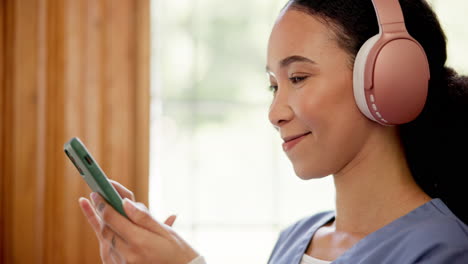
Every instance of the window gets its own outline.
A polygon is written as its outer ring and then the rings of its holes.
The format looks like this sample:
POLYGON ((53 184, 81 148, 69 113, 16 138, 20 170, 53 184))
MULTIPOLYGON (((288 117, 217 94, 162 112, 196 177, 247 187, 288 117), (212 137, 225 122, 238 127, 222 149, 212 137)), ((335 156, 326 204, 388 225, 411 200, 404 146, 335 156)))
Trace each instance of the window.
MULTIPOLYGON (((334 208, 334 190, 331 177, 322 180, 302 181, 295 175, 289 162, 282 151, 280 138, 269 122, 267 115, 268 107, 272 96, 267 88, 268 82, 264 69, 267 43, 270 31, 275 19, 286 0, 249 0, 227 1, 205 0, 153 0, 152 5, 153 46, 152 77, 150 209, 159 220, 172 213, 179 214, 175 226, 176 230, 212 263, 265 263, 281 229, 302 217, 334 208)), ((450 62, 458 70, 468 72, 468 65, 461 54, 465 54, 463 47, 468 46, 467 31, 462 22, 462 13, 468 5, 461 0, 452 5, 443 5, 441 1, 432 1, 447 31, 450 53, 450 62)))
POLYGON ((461 0, 451 0, 450 2, 439 0, 431 0, 430 2, 438 17, 443 29, 445 32, 448 42, 447 48, 448 58, 447 64, 461 74, 468 74, 468 53, 466 47, 468 47, 468 28, 465 26, 466 18, 465 14, 468 9, 468 2, 461 0))

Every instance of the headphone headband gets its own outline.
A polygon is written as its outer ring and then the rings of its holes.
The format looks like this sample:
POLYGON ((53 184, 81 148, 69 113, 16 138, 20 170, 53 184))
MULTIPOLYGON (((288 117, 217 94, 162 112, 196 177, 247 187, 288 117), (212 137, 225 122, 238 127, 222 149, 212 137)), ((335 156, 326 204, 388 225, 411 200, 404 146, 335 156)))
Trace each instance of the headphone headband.
POLYGON ((398 0, 372 0, 378 20, 379 26, 381 27, 384 25, 389 24, 400 23, 404 23, 404 19, 401 7, 398 0))

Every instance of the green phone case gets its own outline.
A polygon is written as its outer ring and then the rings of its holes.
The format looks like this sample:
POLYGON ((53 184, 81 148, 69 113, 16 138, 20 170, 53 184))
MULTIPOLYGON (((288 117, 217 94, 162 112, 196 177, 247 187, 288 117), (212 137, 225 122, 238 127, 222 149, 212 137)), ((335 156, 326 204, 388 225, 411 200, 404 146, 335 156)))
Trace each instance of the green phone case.
POLYGON ((127 217, 123 208, 123 200, 109 181, 105 174, 89 152, 79 138, 74 137, 64 144, 64 151, 75 166, 88 185, 93 191, 98 193, 117 211, 123 216, 127 217))

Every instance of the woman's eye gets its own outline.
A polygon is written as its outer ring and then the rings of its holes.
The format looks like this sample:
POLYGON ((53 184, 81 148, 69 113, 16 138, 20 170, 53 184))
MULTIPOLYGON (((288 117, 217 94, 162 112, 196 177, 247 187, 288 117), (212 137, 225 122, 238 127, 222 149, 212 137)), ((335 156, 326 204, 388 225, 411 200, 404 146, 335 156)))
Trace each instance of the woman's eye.
POLYGON ((278 89, 278 86, 273 84, 272 83, 269 87, 269 90, 274 93, 276 93, 278 89))
POLYGON ((289 80, 294 84, 295 84, 299 83, 307 78, 307 76, 297 76, 293 77, 290 77, 289 80))

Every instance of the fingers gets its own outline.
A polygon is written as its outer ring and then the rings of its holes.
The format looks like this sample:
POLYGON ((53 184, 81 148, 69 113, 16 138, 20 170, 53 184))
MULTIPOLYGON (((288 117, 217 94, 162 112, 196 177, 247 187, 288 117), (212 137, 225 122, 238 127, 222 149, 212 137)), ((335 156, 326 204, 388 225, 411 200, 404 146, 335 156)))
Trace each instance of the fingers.
MULTIPOLYGON (((100 249, 101 259, 103 260, 103 264, 114 263, 122 263, 120 260, 120 255, 116 249, 112 247, 111 243, 107 234, 105 239, 103 235, 103 238, 100 244, 100 249)), ((121 244, 123 243, 119 243, 119 245, 121 244)), ((105 225, 102 226, 105 227, 105 225)), ((103 230, 105 230, 104 227, 103 230)), ((115 244, 117 244, 116 241, 115 244)))
POLYGON ((124 257, 120 255, 121 254, 115 251, 116 250, 111 250, 111 254, 110 255, 112 259, 112 262, 110 263, 118 264, 123 263, 127 263, 127 262, 124 258, 124 257))
POLYGON ((164 223, 165 224, 172 227, 175 221, 177 216, 176 215, 172 215, 168 217, 164 223))
POLYGON ((138 202, 133 201, 135 206, 136 206, 141 210, 148 213, 149 214, 150 214, 149 210, 144 203, 138 202))
POLYGON ((168 231, 164 225, 160 223, 149 214, 149 212, 140 209, 137 204, 133 202, 126 198, 123 201, 124 210, 131 221, 137 225, 149 231, 157 233, 164 236, 168 234, 168 231))
POLYGON ((79 204, 81 208, 83 213, 87 219, 98 239, 100 244, 100 253, 102 261, 106 264, 115 263, 123 263, 122 256, 116 248, 119 244, 119 250, 125 252, 129 251, 124 240, 114 232, 111 231, 109 227, 107 227, 105 223, 102 223, 97 214, 91 203, 88 199, 82 197, 79 200, 79 204))
POLYGON ((103 238, 101 230, 102 230, 101 226, 102 224, 97 215, 89 200, 83 197, 79 199, 79 204, 81 208, 83 213, 87 219, 92 228, 96 235, 99 241, 100 247, 100 253, 102 261, 106 264, 117 263, 121 263, 120 258, 116 252, 112 250, 109 244, 103 238))
POLYGON ((113 180, 109 180, 114 187, 120 195, 123 198, 127 198, 133 201, 135 201, 135 198, 133 192, 128 189, 118 182, 113 180))
POLYGON ((86 198, 80 199, 80 205, 85 215, 97 234, 100 242, 101 257, 106 263, 110 262, 145 263, 169 263, 167 257, 172 256, 179 255, 178 251, 185 254, 178 258, 180 263, 186 263, 191 259, 198 254, 182 239, 170 228, 174 223, 176 216, 172 215, 166 220, 164 224, 159 222, 152 217, 147 210, 141 207, 136 203, 124 197, 123 206, 128 218, 122 216, 97 193, 92 193, 92 206, 86 198))
MULTIPOLYGON (((138 261, 141 256, 142 248, 148 244, 144 238, 149 236, 147 235, 135 234, 134 237, 138 240, 130 242, 125 240, 121 237, 113 230, 109 226, 104 224, 101 231, 103 240, 105 244, 104 248, 106 256, 111 257, 114 263, 142 263, 142 261, 138 261)), ((157 238, 151 238, 151 242, 155 242, 157 238)), ((150 233, 148 231, 142 230, 146 233, 150 233)))
POLYGON ((105 224, 111 229, 115 231, 120 237, 127 241, 134 241, 136 236, 138 236, 143 230, 139 227, 131 223, 130 221, 120 214, 111 206, 97 193, 92 193, 91 195, 93 204, 96 209, 97 213, 105 224))
POLYGON ((124 251, 128 247, 128 243, 120 237, 117 233, 110 229, 107 225, 103 224, 101 230, 102 237, 104 242, 108 244, 109 248, 109 250, 118 252, 120 251, 124 251))
POLYGON ((79 200, 79 203, 83 213, 87 219, 92 228, 98 237, 99 240, 101 238, 100 227, 101 225, 99 220, 89 200, 85 198, 81 197, 79 200))

